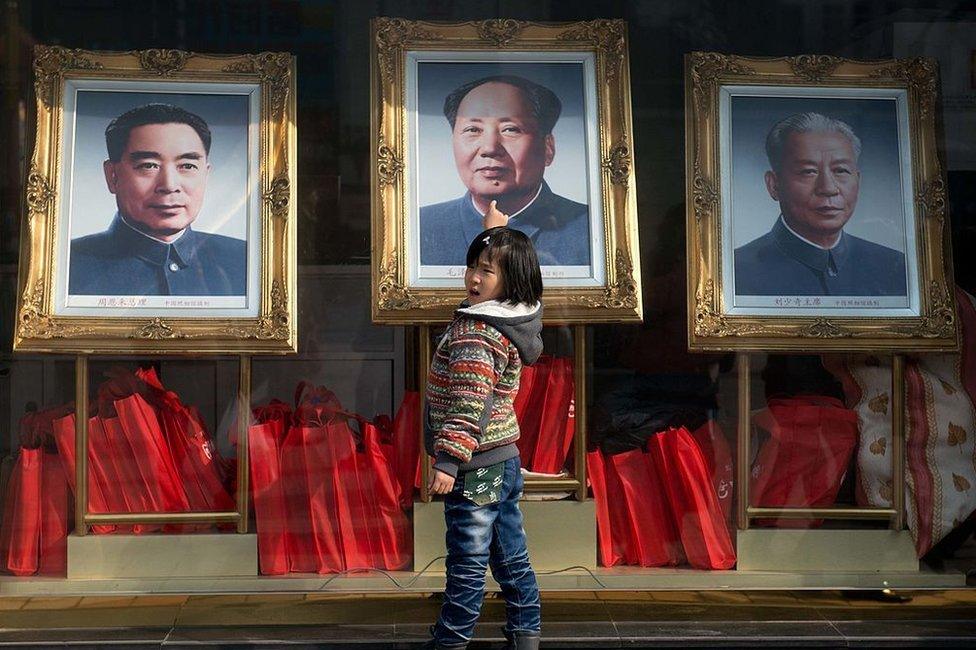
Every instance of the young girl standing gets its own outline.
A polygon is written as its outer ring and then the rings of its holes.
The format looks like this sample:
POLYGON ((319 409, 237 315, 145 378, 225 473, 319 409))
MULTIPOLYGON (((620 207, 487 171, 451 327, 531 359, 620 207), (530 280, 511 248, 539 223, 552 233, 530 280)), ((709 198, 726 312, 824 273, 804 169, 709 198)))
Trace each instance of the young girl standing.
POLYGON ((542 278, 536 253, 527 235, 506 227, 494 227, 483 232, 469 245, 464 285, 468 295, 435 351, 428 378, 425 406, 425 447, 435 459, 428 492, 445 496, 447 582, 442 609, 426 648, 443 649, 466 648, 478 618, 484 594, 486 570, 490 567, 506 601, 506 624, 503 630, 511 650, 539 648, 541 622, 538 585, 529 560, 519 504, 523 486, 518 448, 519 429, 513 407, 523 364, 533 364, 541 354, 542 278))

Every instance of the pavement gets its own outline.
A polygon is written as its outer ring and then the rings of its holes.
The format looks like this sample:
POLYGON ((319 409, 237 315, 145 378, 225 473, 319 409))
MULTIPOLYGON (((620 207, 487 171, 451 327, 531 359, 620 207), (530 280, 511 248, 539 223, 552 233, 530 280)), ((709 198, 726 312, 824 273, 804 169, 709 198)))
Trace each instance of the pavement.
MULTIPOLYGON (((896 646, 976 646, 976 588, 943 591, 903 592, 888 596, 875 592, 801 591, 601 591, 549 592, 543 594, 543 648, 643 648, 721 646, 881 647, 896 646)), ((440 602, 437 594, 288 594, 248 595, 181 595, 53 597, 0 597, 0 646, 131 648, 209 646, 225 648, 256 648, 286 645, 290 648, 419 648, 427 636, 427 628, 437 615, 440 602)), ((471 649, 501 648, 504 601, 491 594, 486 600, 471 649)))

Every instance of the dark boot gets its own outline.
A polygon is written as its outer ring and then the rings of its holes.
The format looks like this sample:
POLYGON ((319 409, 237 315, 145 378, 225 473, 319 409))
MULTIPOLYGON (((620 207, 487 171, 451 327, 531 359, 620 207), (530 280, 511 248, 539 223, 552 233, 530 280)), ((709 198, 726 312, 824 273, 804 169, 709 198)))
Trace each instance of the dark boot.
MULTIPOLYGON (((432 638, 421 648, 424 650, 466 650, 468 643, 466 642, 452 643, 438 643, 432 638)), ((429 631, 433 637, 435 626, 430 626, 429 631)))
POLYGON ((468 643, 448 644, 437 644, 435 640, 431 639, 423 647, 422 645, 423 650, 466 650, 468 643))
POLYGON ((504 647, 504 650, 537 650, 540 646, 541 634, 538 632, 532 632, 520 631, 510 632, 503 629, 503 633, 507 639, 507 643, 504 647))

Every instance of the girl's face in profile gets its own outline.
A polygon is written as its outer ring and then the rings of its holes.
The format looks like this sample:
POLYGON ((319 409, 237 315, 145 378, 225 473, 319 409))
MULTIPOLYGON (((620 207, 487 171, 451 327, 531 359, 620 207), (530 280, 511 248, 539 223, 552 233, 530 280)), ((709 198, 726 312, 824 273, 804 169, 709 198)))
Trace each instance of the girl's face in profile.
POLYGON ((474 266, 469 266, 465 273, 465 288, 467 292, 467 300, 471 306, 491 300, 496 300, 504 297, 504 289, 501 271, 496 261, 489 260, 487 251, 483 251, 474 266))

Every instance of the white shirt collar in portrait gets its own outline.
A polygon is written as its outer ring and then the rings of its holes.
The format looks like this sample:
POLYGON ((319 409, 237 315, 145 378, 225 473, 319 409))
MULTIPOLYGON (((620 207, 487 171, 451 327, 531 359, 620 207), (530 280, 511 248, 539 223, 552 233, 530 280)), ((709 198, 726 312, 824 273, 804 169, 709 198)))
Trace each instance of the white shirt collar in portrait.
POLYGON ((840 231, 835 242, 830 247, 823 247, 805 238, 790 227, 781 213, 780 219, 788 231, 797 238, 803 242, 820 250, 830 250, 836 247, 840 242, 843 235, 843 230, 840 231))
MULTIPOLYGON (((539 187, 531 200, 524 207, 512 214, 508 215, 510 219, 515 217, 529 208, 534 202, 538 197, 544 184, 540 183, 539 187)), ((471 196, 470 199, 475 210, 484 217, 485 212, 478 209, 477 205, 474 202, 473 196, 471 196)))
POLYGON ((176 242, 186 233, 186 229, 181 230, 178 236, 171 241, 167 242, 151 236, 133 226, 120 214, 119 216, 121 221, 128 227, 139 234, 147 238, 160 243, 168 245, 176 242))

